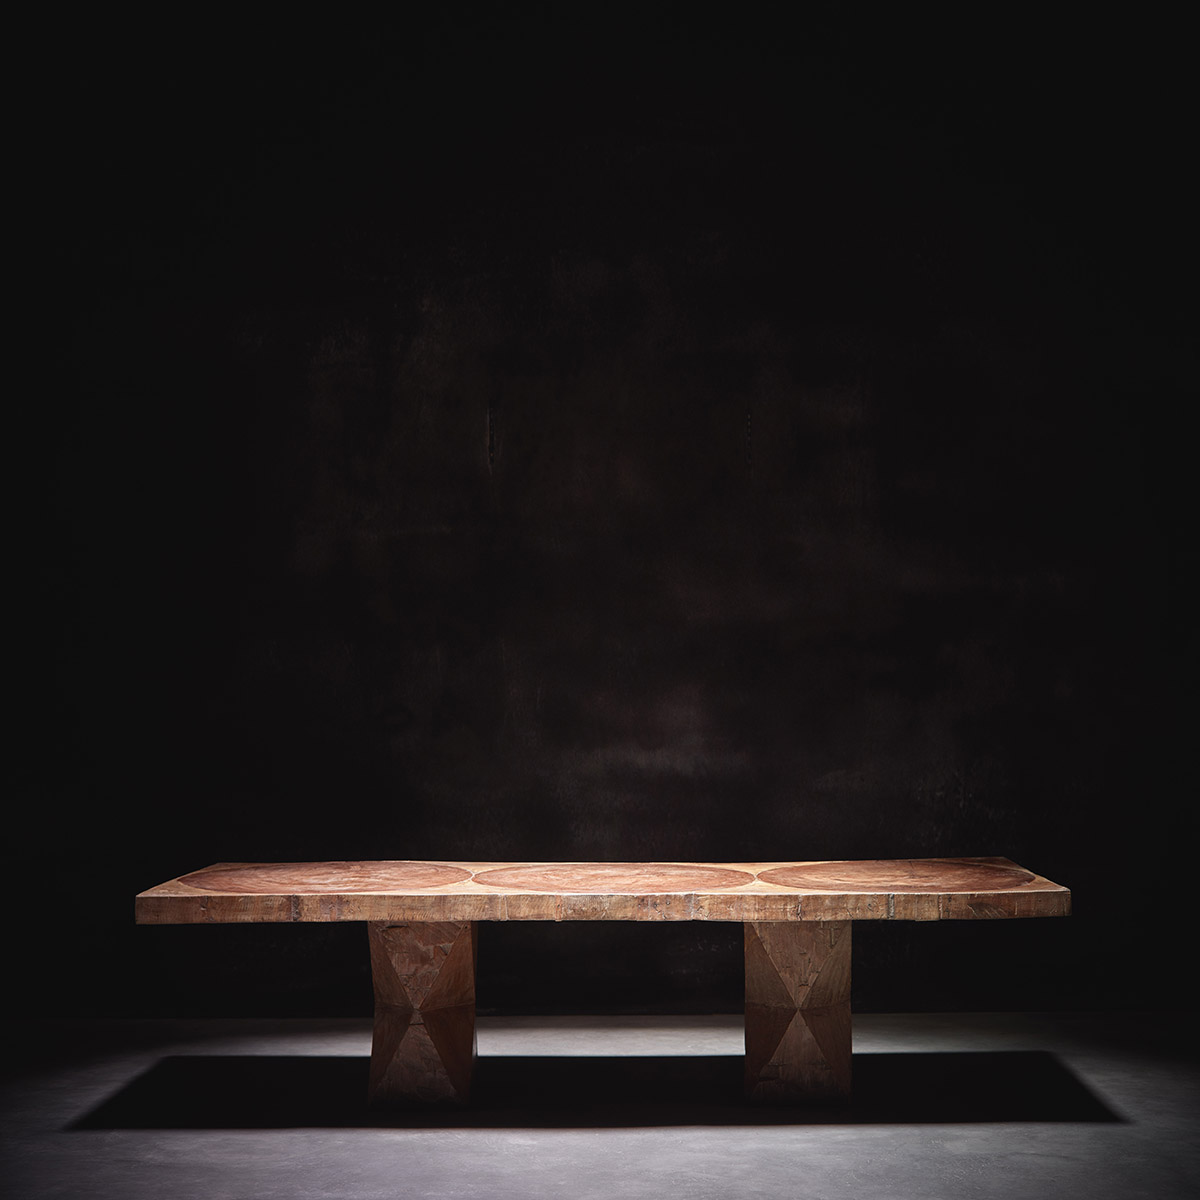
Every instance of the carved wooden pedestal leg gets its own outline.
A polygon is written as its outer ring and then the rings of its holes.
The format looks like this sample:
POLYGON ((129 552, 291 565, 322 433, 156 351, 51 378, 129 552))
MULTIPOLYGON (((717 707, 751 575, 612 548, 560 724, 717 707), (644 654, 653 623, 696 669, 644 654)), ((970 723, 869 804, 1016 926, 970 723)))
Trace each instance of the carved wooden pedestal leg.
POLYGON ((375 1017, 369 1083, 369 1102, 377 1108, 467 1100, 476 1052, 475 1025, 475 981, 476 925, 471 922, 389 924, 369 921, 368 928, 375 999, 375 1017))
POLYGON ((794 1103, 848 1098, 851 1086, 851 1027, 850 1006, 851 922, 799 922, 745 923, 746 1004, 745 1009, 745 1077, 747 1097, 758 1102, 794 1103))

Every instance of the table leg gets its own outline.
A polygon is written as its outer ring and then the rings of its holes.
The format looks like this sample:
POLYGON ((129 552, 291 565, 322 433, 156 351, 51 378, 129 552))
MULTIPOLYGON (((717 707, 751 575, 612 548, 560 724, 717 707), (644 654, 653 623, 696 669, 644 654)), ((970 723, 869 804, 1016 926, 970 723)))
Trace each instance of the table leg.
POLYGON ((476 923, 472 922, 413 922, 405 924, 367 922, 375 999, 375 1017, 369 1081, 369 1102, 378 1107, 465 1101, 468 1097, 476 1053, 475 1020, 476 923))
POLYGON ((789 1103, 847 1098, 851 1087, 851 1020, 850 1013, 851 921, 793 922, 745 923, 746 1004, 745 1009, 745 1083, 747 1096, 754 1101, 789 1103))

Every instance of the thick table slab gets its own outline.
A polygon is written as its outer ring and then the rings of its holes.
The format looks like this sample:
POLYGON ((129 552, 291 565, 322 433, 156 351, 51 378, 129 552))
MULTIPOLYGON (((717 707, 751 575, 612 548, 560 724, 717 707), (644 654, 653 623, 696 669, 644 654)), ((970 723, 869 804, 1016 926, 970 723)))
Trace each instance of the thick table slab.
POLYGON ((755 1101, 791 1102, 845 1098, 851 1089, 850 967, 851 923, 856 920, 954 920, 1063 916, 1070 912, 1070 890, 1002 858, 978 858, 738 863, 536 863, 394 861, 218 864, 171 880, 136 896, 135 919, 142 924, 361 921, 367 924, 375 994, 375 1023, 369 1088, 371 1103, 393 1105, 467 1100, 475 1055, 475 955, 478 922, 523 920, 740 921, 745 927, 746 1029, 746 1093, 755 1101))

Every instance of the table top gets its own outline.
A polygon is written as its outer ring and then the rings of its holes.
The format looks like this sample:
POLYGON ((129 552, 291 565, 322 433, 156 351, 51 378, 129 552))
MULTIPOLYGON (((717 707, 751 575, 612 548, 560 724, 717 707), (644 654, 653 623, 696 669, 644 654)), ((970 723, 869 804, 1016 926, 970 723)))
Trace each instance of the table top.
POLYGON ((140 924, 365 921, 669 920, 776 921, 795 920, 926 920, 1064 916, 1070 912, 1070 890, 1003 857, 723 863, 380 861, 283 863, 219 863, 154 886, 135 897, 135 918, 140 924))

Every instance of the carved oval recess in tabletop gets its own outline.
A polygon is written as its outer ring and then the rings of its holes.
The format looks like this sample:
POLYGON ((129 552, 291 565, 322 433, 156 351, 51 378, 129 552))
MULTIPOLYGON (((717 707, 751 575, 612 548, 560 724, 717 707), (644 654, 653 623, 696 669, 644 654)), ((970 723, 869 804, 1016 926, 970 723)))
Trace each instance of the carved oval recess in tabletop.
POLYGON ((719 890, 753 882, 754 876, 748 872, 714 866, 653 863, 584 863, 580 864, 549 863, 505 866, 477 872, 476 883, 491 887, 553 893, 604 894, 608 893, 641 894, 719 890))
POLYGON ((215 866, 180 877, 182 882, 192 887, 213 892, 251 894, 303 894, 407 891, 447 885, 469 879, 470 871, 440 863, 396 861, 364 861, 354 862, 281 863, 215 866))
POLYGON ((968 861, 915 859, 911 860, 872 860, 816 863, 781 867, 759 872, 760 881, 802 890, 839 891, 850 893, 961 892, 983 892, 1008 890, 1022 886, 1035 878, 1031 873, 1018 867, 968 861))

